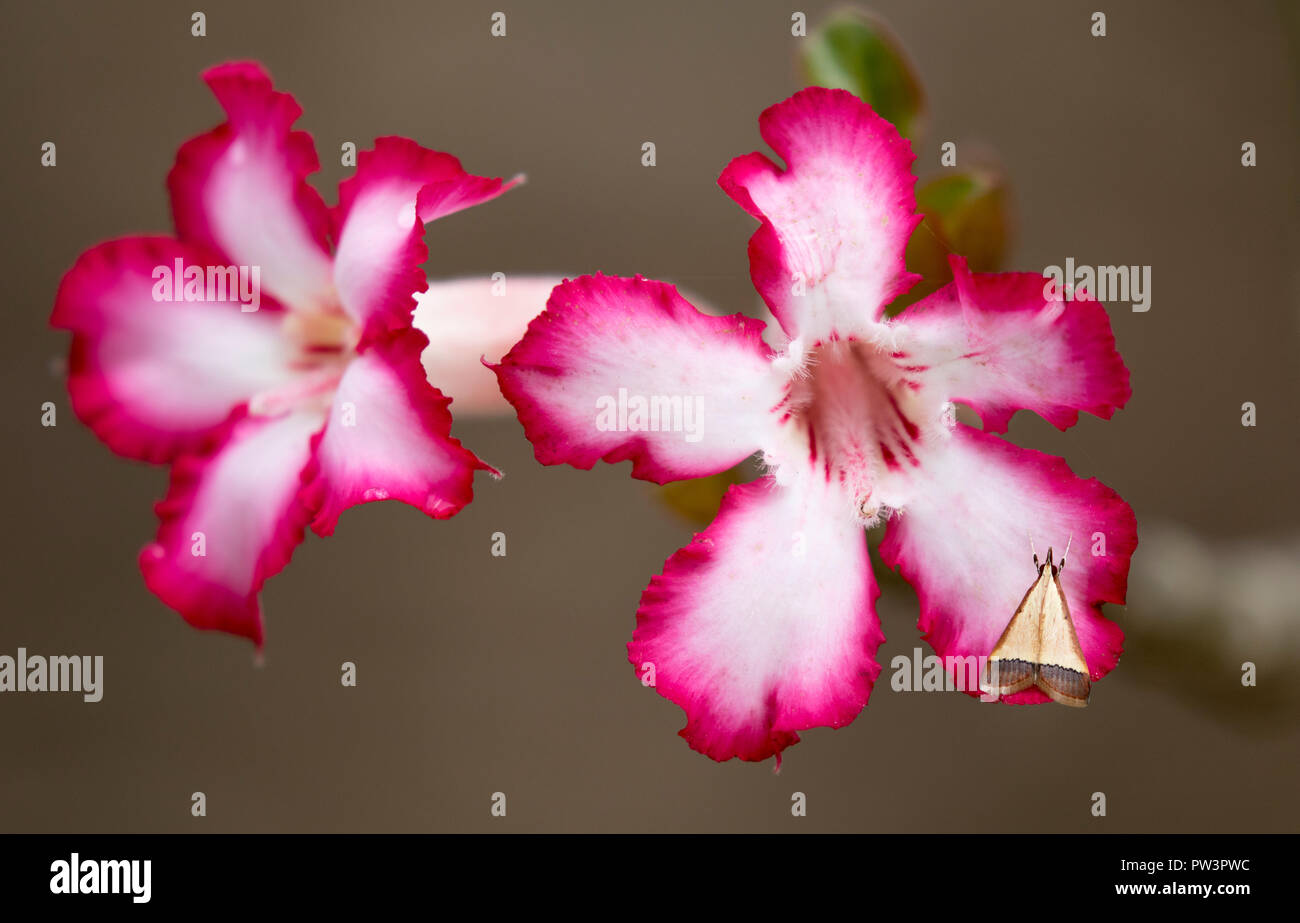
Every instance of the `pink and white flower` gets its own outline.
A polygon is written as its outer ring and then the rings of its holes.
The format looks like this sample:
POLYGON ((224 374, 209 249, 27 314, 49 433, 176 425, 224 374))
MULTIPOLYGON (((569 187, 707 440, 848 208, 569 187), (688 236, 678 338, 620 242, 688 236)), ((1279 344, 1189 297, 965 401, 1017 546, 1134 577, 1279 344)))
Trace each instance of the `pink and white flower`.
POLYGON ((307 528, 329 536, 344 508, 376 500, 399 499, 437 518, 449 518, 471 501, 474 471, 492 469, 450 435, 450 399, 426 378, 425 363, 450 379, 452 394, 482 392, 480 361, 492 338, 524 327, 520 298, 488 307, 487 283, 457 282, 439 296, 424 295, 430 325, 459 331, 455 348, 470 355, 448 357, 411 323, 417 296, 429 287, 420 265, 428 257, 423 235, 426 223, 496 197, 515 183, 467 174, 456 158, 396 137, 380 138, 358 157, 356 173, 340 184, 338 206, 328 207, 305 179, 320 167, 310 134, 291 129, 302 110, 256 63, 232 63, 210 69, 203 77, 225 111, 228 121, 182 145, 168 180, 177 235, 110 240, 82 254, 60 285, 51 323, 73 332, 68 387, 75 412, 109 447, 123 456, 173 465, 169 493, 158 506, 158 536, 139 556, 148 588, 195 627, 228 631, 263 644, 263 624, 258 597, 263 583, 286 565, 307 528), (262 286, 255 311, 202 281, 210 271, 238 267, 262 286), (167 271, 197 272, 190 298, 171 299, 167 271), (499 320, 508 313, 503 330, 493 331, 487 317, 499 320))
MULTIPOLYGON (((715 474, 759 452, 769 472, 757 481, 731 488, 714 523, 669 559, 642 596, 629 656, 641 678, 687 711, 686 741, 715 760, 777 757, 807 727, 846 725, 861 711, 881 670, 874 657, 882 639, 864 527, 887 521, 881 555, 915 586, 920 600, 920 628, 940 657, 987 657, 1032 579, 1028 547, 1077 543, 1062 581, 1094 681, 1115 667, 1123 633, 1100 613, 1102 602, 1122 603, 1136 535, 1133 512, 1112 489, 1075 476, 1062 460, 999 439, 1015 409, 1030 409, 1064 430, 1085 411, 1108 419, 1130 396, 1127 370, 1117 354, 1106 311, 1093 299, 1048 300, 1039 274, 971 274, 961 258, 952 259, 955 281, 889 320, 883 308, 917 280, 904 266, 904 247, 917 224, 910 144, 868 106, 850 93, 813 88, 763 112, 760 133, 787 167, 757 152, 732 160, 718 183, 762 225, 750 241, 751 276, 782 329, 778 350, 764 344, 764 323, 741 316, 706 317, 665 283, 595 275, 564 282, 495 371, 542 463, 591 468, 596 461, 633 461, 632 475, 657 482, 715 474), (670 428, 594 426, 597 403, 620 389, 639 394, 703 398, 703 438, 692 443, 670 428), (955 422, 953 401, 971 406, 983 419, 984 431, 955 422), (1105 556, 1085 550, 1095 533, 1105 534, 1105 556)), ((1011 697, 1013 703, 1047 701, 1034 689, 1011 697)))

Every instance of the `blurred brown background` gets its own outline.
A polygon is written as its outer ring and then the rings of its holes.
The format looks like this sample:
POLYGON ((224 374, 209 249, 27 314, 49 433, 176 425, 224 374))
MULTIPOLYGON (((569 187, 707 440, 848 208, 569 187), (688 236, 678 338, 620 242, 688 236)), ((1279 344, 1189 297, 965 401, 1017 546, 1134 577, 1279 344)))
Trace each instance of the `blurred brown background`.
MULTIPOLYGON (((0 49, 7 336, 4 340, 0 652, 103 654, 105 699, 91 706, 73 695, 0 695, 0 831, 1297 831, 1300 746, 1291 651, 1200 624, 1179 643, 1179 613, 1144 611, 1137 550, 1129 607, 1108 610, 1135 642, 1085 710, 986 707, 961 695, 892 693, 887 662, 918 645, 915 596, 900 582, 884 586, 885 674, 864 714, 846 730, 810 730, 774 776, 771 764, 711 763, 676 737, 683 713, 641 685, 624 657, 641 588, 692 532, 621 466, 586 472, 538 466, 516 420, 457 421, 457 435, 508 476, 477 481, 477 500, 453 521, 435 522, 400 504, 374 504, 347 512, 334 539, 309 538, 264 594, 269 640, 260 669, 247 642, 192 630, 145 591, 134 559, 153 531, 166 471, 116 458, 73 418, 56 362, 68 340, 46 326, 57 281, 82 250, 110 236, 171 229, 164 179, 179 143, 221 121, 198 72, 224 59, 259 58, 302 105, 324 163, 316 185, 334 202, 340 142, 397 133, 454 153, 480 175, 528 174, 529 183, 500 200, 430 226, 430 274, 637 272, 675 282, 728 310, 755 310, 744 245, 756 225, 714 185, 730 157, 759 148, 757 113, 798 89, 789 14, 800 8, 814 25, 829 6, 818 2, 273 3, 203 1, 208 37, 190 37, 190 9, 171 3, 5 3, 0 49), (1241 661, 1269 662, 1255 690, 1239 685, 1241 661), (339 664, 357 662, 359 686, 340 687, 339 664), (489 16, 507 12, 508 38, 489 37, 489 16), (41 428, 40 404, 58 402, 59 426, 41 428), (809 817, 790 817, 791 792, 808 794, 809 817), (58 143, 57 168, 39 166, 42 141, 58 143), (657 142, 658 167, 640 167, 642 141, 657 142), (207 793, 208 817, 190 817, 190 794, 207 793), (492 532, 508 534, 508 557, 489 555, 492 532), (1089 815, 1092 792, 1108 794, 1108 817, 1089 815), (509 816, 491 818, 489 797, 506 792, 509 816)), ((1282 543, 1297 530, 1296 423, 1300 284, 1296 272, 1297 73, 1284 29, 1284 6, 1270 2, 1108 2, 1108 37, 1089 36, 1090 2, 874 2, 908 48, 930 94, 931 120, 916 169, 934 174, 941 140, 984 141, 1002 155, 1013 185, 1020 232, 1007 265, 1032 272, 1065 260, 1153 266, 1151 311, 1110 310, 1135 397, 1110 423, 1088 417, 1066 434, 1022 413, 1010 428, 1015 441, 1066 456, 1080 476, 1101 476, 1135 506, 1142 540, 1148 523, 1171 523, 1207 541, 1282 543), (1259 166, 1239 165, 1242 141, 1257 142, 1259 166), (1257 402, 1259 426, 1242 428, 1240 404, 1257 402)))

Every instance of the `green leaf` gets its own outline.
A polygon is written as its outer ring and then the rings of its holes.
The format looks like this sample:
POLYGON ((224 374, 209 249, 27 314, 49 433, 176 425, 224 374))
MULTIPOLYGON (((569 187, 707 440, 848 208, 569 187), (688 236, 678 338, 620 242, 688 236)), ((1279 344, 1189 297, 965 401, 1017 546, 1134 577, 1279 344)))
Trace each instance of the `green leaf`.
POLYGON ((660 500, 680 516, 695 524, 703 526, 711 522, 717 513, 724 495, 731 486, 748 480, 745 463, 741 464, 715 475, 669 483, 657 488, 656 492, 660 500))
POLYGON ((872 106, 880 115, 895 125, 903 136, 911 138, 920 133, 926 117, 926 104, 923 88, 900 42, 879 17, 862 10, 848 9, 839 11, 823 22, 801 43, 800 64, 805 82, 810 85, 844 89, 854 93, 872 106))
POLYGON ((1009 191, 1002 170, 994 166, 982 166, 960 172, 946 173, 919 186, 916 193, 918 206, 935 238, 949 251, 965 256, 973 272, 992 272, 1001 270, 1010 234, 1009 191))
POLYGON ((887 308, 886 315, 893 317, 904 308, 937 290, 952 279, 947 255, 955 253, 965 256, 972 272, 996 272, 1002 269, 1010 235, 1009 187, 1000 168, 988 165, 959 172, 949 172, 919 185, 916 192, 918 207, 924 217, 909 242, 906 252, 906 267, 924 278, 887 308))

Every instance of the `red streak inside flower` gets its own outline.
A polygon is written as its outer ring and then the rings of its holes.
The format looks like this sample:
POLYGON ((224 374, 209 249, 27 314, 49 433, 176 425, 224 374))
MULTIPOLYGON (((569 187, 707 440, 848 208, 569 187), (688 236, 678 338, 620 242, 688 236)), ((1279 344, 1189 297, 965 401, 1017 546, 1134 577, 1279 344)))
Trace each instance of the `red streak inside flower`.
POLYGON ((258 393, 249 402, 249 414, 264 416, 274 416, 311 402, 326 404, 337 388, 345 368, 345 364, 336 363, 306 372, 286 385, 258 393))
POLYGON ((903 470, 903 460, 915 467, 919 463, 913 447, 923 436, 917 421, 923 418, 922 398, 899 360, 905 358, 860 341, 838 339, 816 345, 810 352, 805 370, 790 379, 787 407, 789 416, 781 423, 800 427, 805 434, 809 462, 828 480, 844 484, 861 507, 867 508, 876 483, 883 474, 903 470))

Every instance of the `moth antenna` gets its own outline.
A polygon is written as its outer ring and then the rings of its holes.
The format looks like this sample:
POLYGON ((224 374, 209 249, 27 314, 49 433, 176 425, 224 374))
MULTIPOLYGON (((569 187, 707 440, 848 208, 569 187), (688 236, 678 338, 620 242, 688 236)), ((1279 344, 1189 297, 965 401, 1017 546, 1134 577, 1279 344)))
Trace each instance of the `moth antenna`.
POLYGON ((1058 572, 1064 569, 1072 542, 1072 532, 1067 543, 1067 547, 1065 551, 1062 555, 1058 567, 1058 572))
POLYGON ((1034 565, 1036 569, 1040 567, 1038 556, 1034 547, 1032 536, 1029 536, 1029 541, 1033 558, 1034 565))

